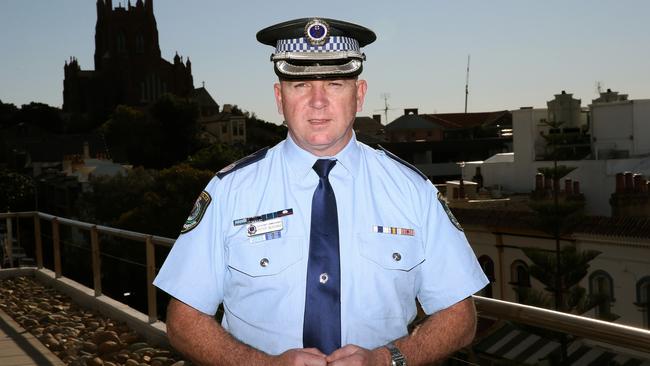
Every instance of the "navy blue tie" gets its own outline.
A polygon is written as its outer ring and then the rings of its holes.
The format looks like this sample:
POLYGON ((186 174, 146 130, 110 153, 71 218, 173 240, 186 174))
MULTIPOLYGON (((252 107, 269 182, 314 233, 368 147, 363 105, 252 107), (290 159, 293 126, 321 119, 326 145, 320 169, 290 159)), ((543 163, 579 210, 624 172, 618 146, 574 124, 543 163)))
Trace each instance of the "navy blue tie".
POLYGON ((341 347, 340 277, 339 240, 337 208, 334 192, 328 178, 329 173, 336 163, 336 160, 318 159, 313 168, 321 179, 313 195, 312 204, 310 242, 307 274, 305 310, 303 332, 303 348, 315 347, 325 354, 329 354, 341 347))

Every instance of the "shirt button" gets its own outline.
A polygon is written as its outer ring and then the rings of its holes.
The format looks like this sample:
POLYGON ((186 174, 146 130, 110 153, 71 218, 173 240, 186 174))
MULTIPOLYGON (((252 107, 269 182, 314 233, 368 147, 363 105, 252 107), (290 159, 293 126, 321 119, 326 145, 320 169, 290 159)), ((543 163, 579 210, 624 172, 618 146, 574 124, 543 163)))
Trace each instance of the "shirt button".
POLYGON ((396 261, 400 261, 401 259, 401 254, 396 252, 392 254, 392 258, 396 261))
POLYGON ((319 277, 319 282, 322 284, 328 283, 329 277, 327 273, 322 273, 319 277))
POLYGON ((262 258, 260 261, 260 266, 265 267, 267 267, 269 263, 269 262, 268 258, 262 258))

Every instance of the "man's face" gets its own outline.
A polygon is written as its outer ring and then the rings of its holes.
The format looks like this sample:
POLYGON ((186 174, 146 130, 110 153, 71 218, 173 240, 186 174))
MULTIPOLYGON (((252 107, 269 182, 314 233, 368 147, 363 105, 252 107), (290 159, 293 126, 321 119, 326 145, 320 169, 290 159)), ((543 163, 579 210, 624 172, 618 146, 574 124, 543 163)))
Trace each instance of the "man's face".
POLYGON ((352 135, 352 128, 356 113, 361 111, 367 87, 365 80, 349 79, 342 79, 338 80, 319 80, 281 81, 274 85, 275 96, 279 114, 283 115, 287 123, 290 135, 297 145, 317 156, 330 156, 334 155, 343 149, 349 141, 352 135))

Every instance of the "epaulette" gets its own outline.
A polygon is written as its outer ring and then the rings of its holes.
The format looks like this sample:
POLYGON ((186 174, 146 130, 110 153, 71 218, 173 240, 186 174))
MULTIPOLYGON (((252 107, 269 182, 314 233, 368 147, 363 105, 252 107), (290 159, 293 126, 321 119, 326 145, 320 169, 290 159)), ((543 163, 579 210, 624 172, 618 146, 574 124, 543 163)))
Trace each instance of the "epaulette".
POLYGON ((386 149, 380 145, 378 145, 379 150, 383 151, 385 154, 394 160, 404 165, 409 168, 415 172, 425 180, 428 180, 428 177, 417 168, 413 165, 402 159, 396 155, 386 149))
POLYGON ((252 154, 245 157, 235 162, 228 165, 215 174, 220 180, 227 175, 235 171, 258 161, 264 158, 269 148, 265 147, 252 154))

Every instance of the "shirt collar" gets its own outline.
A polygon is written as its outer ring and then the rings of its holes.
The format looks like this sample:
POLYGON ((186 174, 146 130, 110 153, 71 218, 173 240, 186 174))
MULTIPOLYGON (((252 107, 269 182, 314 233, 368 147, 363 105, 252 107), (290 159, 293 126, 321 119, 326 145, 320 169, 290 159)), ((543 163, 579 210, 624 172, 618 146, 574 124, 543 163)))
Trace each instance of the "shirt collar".
POLYGON ((361 150, 353 130, 352 136, 349 142, 339 153, 334 156, 328 157, 321 157, 314 155, 298 146, 288 133, 284 142, 283 147, 285 158, 289 166, 296 178, 302 179, 310 173, 316 160, 324 158, 331 158, 337 160, 337 164, 344 168, 344 170, 354 178, 358 175, 361 150))

